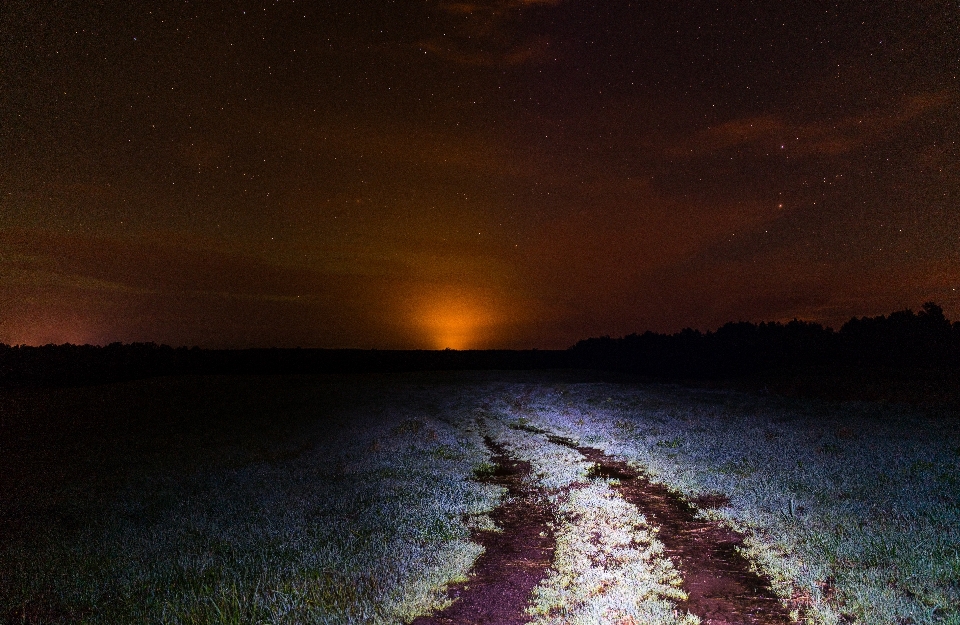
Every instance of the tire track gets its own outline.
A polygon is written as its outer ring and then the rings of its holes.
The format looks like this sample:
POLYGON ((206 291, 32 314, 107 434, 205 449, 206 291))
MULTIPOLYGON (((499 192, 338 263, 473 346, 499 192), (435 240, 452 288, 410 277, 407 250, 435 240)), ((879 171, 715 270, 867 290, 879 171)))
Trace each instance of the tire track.
MULTIPOLYGON (((701 618, 705 625, 790 625, 794 622, 771 588, 769 581, 750 570, 749 563, 736 549, 743 544, 743 537, 720 523, 696 518, 696 509, 679 495, 660 484, 653 483, 641 472, 624 462, 613 459, 597 449, 579 446, 571 440, 547 434, 550 441, 576 450, 594 465, 589 476, 596 478, 615 478, 620 483, 612 486, 625 500, 634 505, 658 528, 658 538, 681 575, 688 600, 678 603, 677 607, 701 618)), ((703 498, 698 502, 701 507, 718 507, 726 503, 725 497, 703 498)))
POLYGON ((553 519, 553 513, 533 489, 523 481, 530 471, 530 464, 512 459, 504 448, 485 436, 486 445, 494 454, 495 470, 477 479, 482 482, 504 486, 508 491, 507 499, 490 515, 502 532, 475 531, 471 539, 485 547, 470 574, 469 581, 452 585, 447 594, 455 602, 444 611, 415 619, 411 625, 521 625, 531 620, 526 610, 532 590, 543 578, 552 561, 556 542, 549 524, 553 519))

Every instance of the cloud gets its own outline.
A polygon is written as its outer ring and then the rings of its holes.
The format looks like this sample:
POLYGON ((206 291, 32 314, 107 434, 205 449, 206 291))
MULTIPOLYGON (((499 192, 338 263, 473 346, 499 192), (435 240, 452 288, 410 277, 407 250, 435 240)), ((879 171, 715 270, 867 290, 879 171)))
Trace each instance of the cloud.
POLYGON ((424 38, 417 43, 420 49, 441 59, 458 64, 479 67, 513 66, 547 61, 551 41, 544 35, 531 35, 524 29, 525 15, 533 7, 549 7, 559 5, 561 0, 490 0, 482 2, 443 1, 436 5, 436 12, 442 26, 433 36, 424 38))
POLYGON ((44 288, 70 288, 86 291, 107 291, 119 293, 159 294, 182 293, 218 298, 255 299, 266 301, 293 301, 300 295, 322 295, 337 290, 343 280, 338 275, 311 268, 279 265, 251 254, 242 254, 218 249, 214 242, 175 233, 154 232, 136 240, 119 237, 55 233, 44 229, 0 229, 0 246, 7 253, 0 261, 3 287, 44 288))
MULTIPOLYGON (((284 266, 253 256, 214 249, 210 243, 158 231, 152 240, 58 233, 35 229, 0 229, 0 311, 4 313, 2 341, 17 343, 60 342, 107 342, 147 336, 176 344, 238 345, 265 344, 361 344, 369 339, 362 329, 378 330, 370 311, 376 311, 394 287, 392 278, 384 276, 346 276, 308 267, 284 266), (57 329, 69 320, 87 320, 68 324, 70 331, 57 329)), ((385 342, 397 339, 387 335, 385 342)))
POLYGON ((490 2, 441 2, 438 7, 443 11, 455 14, 500 13, 512 10, 539 5, 554 6, 560 4, 562 0, 501 0, 490 2))
POLYGON ((448 61, 463 65, 482 67, 512 66, 545 61, 548 57, 550 41, 547 37, 538 37, 504 50, 469 50, 454 41, 446 39, 438 39, 427 41, 422 41, 418 44, 421 49, 448 61))
POLYGON ((766 115, 730 120, 703 130, 667 150, 668 155, 675 158, 697 158, 736 148, 768 153, 785 149, 792 155, 813 156, 834 156, 850 152, 886 137, 892 132, 928 112, 944 107, 954 99, 951 93, 943 91, 904 97, 893 106, 833 120, 821 120, 805 123, 792 122, 778 115, 766 115))
POLYGON ((483 280, 475 276, 504 270, 479 257, 430 258, 425 250, 406 251, 413 256, 391 263, 380 261, 373 271, 357 272, 354 265, 340 272, 323 262, 285 263, 231 251, 191 235, 157 232, 137 240, 89 234, 66 234, 36 229, 0 229, 0 342, 15 344, 73 343, 151 340, 178 345, 201 345, 221 347, 268 346, 378 347, 385 348, 435 347, 436 336, 424 331, 422 318, 425 307, 454 325, 464 320, 457 302, 467 302, 479 318, 471 321, 470 347, 487 347, 524 339, 520 326, 532 324, 536 303, 496 276, 483 280))

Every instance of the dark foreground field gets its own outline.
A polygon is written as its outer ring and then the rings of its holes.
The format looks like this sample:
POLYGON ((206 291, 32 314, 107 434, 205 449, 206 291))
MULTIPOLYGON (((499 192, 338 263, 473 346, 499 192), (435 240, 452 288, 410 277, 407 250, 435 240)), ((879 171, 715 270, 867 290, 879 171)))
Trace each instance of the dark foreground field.
POLYGON ((470 598, 482 581, 506 578, 488 567, 525 561, 528 573, 516 578, 510 615, 499 614, 498 622, 553 624, 726 623, 960 623, 960 430, 955 412, 887 403, 822 401, 634 382, 583 372, 475 372, 335 376, 181 376, 72 388, 4 389, 0 398, 0 623, 370 623, 477 622, 485 605, 503 611, 505 606, 470 598), (715 556, 719 572, 703 572, 715 556))

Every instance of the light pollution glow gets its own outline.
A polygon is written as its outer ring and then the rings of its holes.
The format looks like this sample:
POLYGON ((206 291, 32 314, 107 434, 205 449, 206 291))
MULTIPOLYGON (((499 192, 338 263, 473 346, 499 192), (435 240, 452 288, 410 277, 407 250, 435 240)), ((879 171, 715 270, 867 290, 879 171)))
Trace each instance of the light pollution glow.
POLYGON ((475 349, 485 347, 498 323, 498 316, 490 308, 474 298, 461 293, 448 293, 423 303, 415 313, 415 322, 424 336, 430 348, 439 349, 475 349))

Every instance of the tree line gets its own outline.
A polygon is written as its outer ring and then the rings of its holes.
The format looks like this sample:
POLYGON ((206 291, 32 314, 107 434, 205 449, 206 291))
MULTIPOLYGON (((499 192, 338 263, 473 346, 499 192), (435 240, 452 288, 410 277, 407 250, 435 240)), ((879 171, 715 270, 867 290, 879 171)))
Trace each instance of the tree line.
POLYGON ((950 322, 939 305, 927 301, 916 314, 911 310, 898 311, 886 316, 852 318, 837 331, 817 323, 794 320, 787 323, 773 322, 730 322, 713 331, 703 332, 688 328, 673 334, 661 334, 648 331, 619 338, 601 337, 582 340, 569 349, 580 366, 619 369, 660 377, 721 379, 770 372, 790 373, 812 367, 843 366, 886 369, 896 371, 951 368, 960 367, 960 322, 950 322))
POLYGON ((617 338, 603 337, 585 339, 566 350, 461 350, 262 349, 216 350, 158 345, 153 343, 113 344, 105 346, 78 345, 12 346, 0 344, 0 386, 37 386, 91 384, 163 375, 298 374, 483 369, 578 369, 611 370, 659 378, 721 380, 752 376, 759 373, 788 375, 817 368, 840 368, 907 373, 935 370, 960 370, 960 322, 949 322, 938 304, 926 302, 917 313, 906 309, 886 316, 852 318, 837 331, 812 322, 730 322, 714 331, 703 332, 688 328, 673 334, 646 332, 617 338))
POLYGON ((88 385, 167 375, 249 375, 371 373, 443 370, 518 369, 548 369, 566 366, 566 353, 546 350, 500 350, 464 351, 267 348, 245 349, 208 349, 166 346, 153 343, 111 344, 105 346, 77 345, 12 346, 0 344, 0 387, 88 385))

